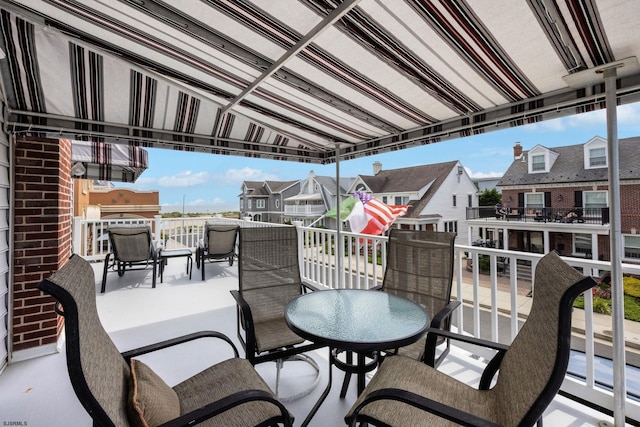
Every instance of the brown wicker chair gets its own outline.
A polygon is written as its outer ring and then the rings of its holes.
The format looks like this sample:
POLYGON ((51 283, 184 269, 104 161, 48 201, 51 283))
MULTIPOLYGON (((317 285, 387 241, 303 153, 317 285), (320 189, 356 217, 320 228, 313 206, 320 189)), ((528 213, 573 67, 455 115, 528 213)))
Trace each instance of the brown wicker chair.
POLYGON ((101 325, 96 308, 95 281, 92 267, 79 256, 73 255, 67 264, 39 285, 40 289, 57 299, 56 309, 65 319, 66 349, 67 365, 71 382, 78 399, 92 418, 95 426, 118 426, 141 425, 140 416, 151 425, 176 426, 190 426, 196 424, 207 426, 270 426, 280 423, 290 427, 293 421, 287 411, 247 360, 238 358, 238 352, 230 339, 221 333, 210 331, 199 332, 165 341, 121 354, 101 325), (206 369, 172 388, 167 385, 148 367, 134 357, 200 338, 220 339, 230 346, 229 353, 236 356, 206 369))
MULTIPOLYGON (((409 427, 413 426, 470 425, 497 426, 531 426, 542 417, 543 412, 555 396, 565 376, 570 350, 572 304, 576 297, 596 284, 592 278, 584 276, 560 259, 558 255, 551 251, 538 262, 535 275, 535 294, 528 319, 510 346, 503 345, 438 329, 429 330, 427 340, 433 343, 439 335, 495 349, 497 353, 484 370, 478 390, 469 386, 425 364, 403 356, 388 356, 344 419, 352 426, 359 422, 368 422, 376 425, 409 427), (492 385, 497 370, 499 374, 492 385)), ((434 355, 425 355, 426 360, 434 355)))
MULTIPOLYGON (((450 329, 450 317, 454 310, 460 305, 460 301, 451 301, 451 292, 453 276, 455 233, 445 232, 392 229, 389 236, 387 263, 383 283, 380 289, 385 292, 406 298, 422 305, 430 315, 440 320, 437 325, 433 324, 431 326, 446 330, 450 329)), ((423 361, 426 339, 426 335, 412 345, 397 349, 392 352, 418 360, 423 361)), ((444 344, 442 351, 434 363, 436 367, 449 352, 449 340, 443 337, 436 342, 438 346, 444 344)))
POLYGON ((122 277, 127 269, 145 269, 151 264, 153 272, 152 281, 152 287, 156 288, 156 278, 159 259, 159 255, 152 240, 151 228, 147 225, 140 225, 118 224, 108 228, 109 241, 111 248, 111 252, 106 255, 104 263, 101 289, 101 293, 105 293, 107 274, 108 270, 111 269, 118 272, 118 276, 122 277))
MULTIPOLYGON (((239 250, 239 290, 231 291, 237 303, 238 312, 237 319, 238 336, 246 353, 246 357, 253 365, 269 361, 277 362, 278 378, 282 361, 293 359, 309 362, 316 370, 318 374, 312 386, 305 391, 310 392, 316 386, 319 379, 319 370, 316 362, 300 353, 323 347, 321 344, 309 343, 292 331, 285 322, 284 312, 287 304, 306 289, 301 281, 298 258, 297 229, 291 226, 274 227, 241 228, 239 250)), ((275 386, 278 394, 278 379, 275 386)), ((295 397, 302 397, 303 393, 295 397)))
POLYGON ((236 225, 232 225, 211 223, 205 223, 204 238, 200 241, 196 250, 196 266, 201 269, 202 280, 205 280, 205 260, 223 261, 227 260, 230 266, 232 266, 236 255, 236 248, 237 236, 240 228, 236 225))

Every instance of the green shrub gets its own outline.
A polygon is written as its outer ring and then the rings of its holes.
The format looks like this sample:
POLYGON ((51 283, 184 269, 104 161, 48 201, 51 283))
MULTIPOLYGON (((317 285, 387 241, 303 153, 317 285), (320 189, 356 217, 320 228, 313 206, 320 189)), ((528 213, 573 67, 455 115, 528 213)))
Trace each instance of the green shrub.
POLYGON ((625 294, 633 297, 640 298, 640 279, 634 277, 628 276, 623 277, 623 286, 625 294))
POLYGON ((625 314, 625 319, 636 321, 640 321, 640 306, 637 299, 631 296, 626 295, 624 296, 625 314))
POLYGON ((610 315, 611 313, 611 301, 600 297, 594 297, 593 300, 593 311, 597 313, 605 314, 610 315))
POLYGON ((478 266, 480 271, 483 272, 488 272, 490 269, 490 257, 481 255, 478 258, 478 266))

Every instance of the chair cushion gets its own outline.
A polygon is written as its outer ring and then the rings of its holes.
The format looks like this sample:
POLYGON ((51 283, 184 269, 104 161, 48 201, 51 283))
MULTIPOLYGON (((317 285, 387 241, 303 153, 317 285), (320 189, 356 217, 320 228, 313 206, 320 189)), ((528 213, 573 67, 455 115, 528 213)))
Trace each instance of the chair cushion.
POLYGON ((150 368, 139 360, 131 359, 131 376, 130 381, 128 410, 129 414, 129 420, 132 425, 138 427, 153 427, 161 424, 180 416, 180 402, 178 396, 174 390, 170 387, 150 368))

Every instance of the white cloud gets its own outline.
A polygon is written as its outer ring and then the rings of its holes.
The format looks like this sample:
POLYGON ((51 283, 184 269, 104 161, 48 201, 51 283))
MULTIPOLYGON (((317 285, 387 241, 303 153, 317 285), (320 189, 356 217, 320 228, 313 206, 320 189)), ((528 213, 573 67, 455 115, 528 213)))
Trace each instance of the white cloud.
POLYGON ((257 181, 276 180, 279 178, 275 174, 266 172, 260 169, 253 169, 249 167, 245 167, 241 169, 229 169, 220 177, 228 184, 235 184, 239 187, 242 181, 257 181))
MULTIPOLYGON (((601 109, 595 111, 573 115, 566 117, 550 120, 530 125, 524 126, 523 129, 534 132, 557 132, 564 131, 571 128, 591 128, 596 127, 601 128, 605 126, 607 121, 606 114, 606 109, 601 109)), ((640 121, 640 103, 624 104, 617 108, 617 118, 619 126, 629 125, 636 126, 640 121)))
POLYGON ((164 176, 157 179, 157 185, 161 187, 187 187, 199 185, 207 182, 210 178, 208 172, 201 172, 193 173, 192 171, 187 170, 178 173, 172 176, 164 176))
POLYGON ((500 172, 487 172, 489 173, 482 172, 472 173, 472 171, 468 168, 464 168, 472 179, 489 178, 495 178, 502 177, 504 173, 500 172))

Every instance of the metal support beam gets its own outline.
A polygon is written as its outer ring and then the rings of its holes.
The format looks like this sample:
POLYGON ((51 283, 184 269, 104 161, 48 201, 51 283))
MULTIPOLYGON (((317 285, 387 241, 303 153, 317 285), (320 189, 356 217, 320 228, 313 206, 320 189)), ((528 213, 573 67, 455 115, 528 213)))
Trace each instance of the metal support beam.
POLYGON ((610 254, 611 266, 613 353, 614 401, 614 420, 615 426, 625 426, 626 379, 626 366, 624 332, 624 306, 621 257, 623 247, 622 242, 620 205, 619 154, 619 145, 617 127, 617 115, 616 84, 617 66, 603 70, 606 96, 608 167, 609 191, 608 191, 610 214, 610 254))

